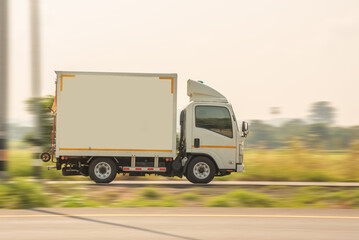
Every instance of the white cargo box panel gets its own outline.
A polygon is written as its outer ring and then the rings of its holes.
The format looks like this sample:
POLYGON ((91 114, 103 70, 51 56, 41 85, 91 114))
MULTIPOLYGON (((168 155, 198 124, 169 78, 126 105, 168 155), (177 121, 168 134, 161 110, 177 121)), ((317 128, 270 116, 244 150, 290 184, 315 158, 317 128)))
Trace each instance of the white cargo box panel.
POLYGON ((56 156, 143 156, 176 157, 176 142, 177 74, 157 74, 123 73, 70 72, 57 71, 57 111, 56 134, 56 156))

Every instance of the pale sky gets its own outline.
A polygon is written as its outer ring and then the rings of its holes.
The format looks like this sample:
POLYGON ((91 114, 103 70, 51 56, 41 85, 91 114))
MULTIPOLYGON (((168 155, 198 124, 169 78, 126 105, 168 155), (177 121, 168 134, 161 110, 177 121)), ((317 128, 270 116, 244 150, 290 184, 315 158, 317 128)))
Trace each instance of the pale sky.
MULTIPOLYGON (((316 101, 330 101, 338 111, 337 125, 359 125, 359 1, 300 0, 296 1, 238 1, 220 0, 216 1, 182 0, 175 1, 165 0, 122 1, 114 0, 41 0, 42 80, 42 95, 54 94, 55 88, 54 82, 55 78, 54 70, 91 71, 178 73, 178 108, 182 108, 189 102, 186 92, 186 83, 188 79, 200 80, 225 95, 232 104, 238 119, 272 119, 268 109, 274 106, 282 108, 281 118, 303 118, 307 116, 310 104, 316 101)), ((10 0, 10 7, 10 119, 28 123, 31 118, 25 111, 24 101, 31 95, 30 80, 29 0, 10 0)))

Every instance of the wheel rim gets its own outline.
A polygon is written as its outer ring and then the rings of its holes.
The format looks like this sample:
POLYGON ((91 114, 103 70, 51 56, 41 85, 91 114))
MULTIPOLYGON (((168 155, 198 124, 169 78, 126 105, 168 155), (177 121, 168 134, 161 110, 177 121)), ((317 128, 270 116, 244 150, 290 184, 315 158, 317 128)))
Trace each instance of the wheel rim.
POLYGON ((111 167, 108 163, 104 162, 101 162, 97 163, 94 169, 95 176, 99 178, 100 179, 105 179, 109 177, 111 173, 111 167))
POLYGON ((194 166, 193 171, 194 175, 199 179, 204 179, 208 177, 210 173, 210 168, 208 164, 204 162, 199 162, 194 166))

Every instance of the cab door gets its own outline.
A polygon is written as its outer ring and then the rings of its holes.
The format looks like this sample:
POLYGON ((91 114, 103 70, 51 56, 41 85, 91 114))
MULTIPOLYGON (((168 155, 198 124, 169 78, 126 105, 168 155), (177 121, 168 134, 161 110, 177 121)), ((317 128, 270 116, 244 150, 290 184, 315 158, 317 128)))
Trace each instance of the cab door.
POLYGON ((203 104, 196 104, 193 106, 192 137, 191 151, 195 153, 202 153, 211 156, 216 162, 219 169, 235 169, 237 146, 237 133, 231 108, 224 104, 213 105, 203 104))

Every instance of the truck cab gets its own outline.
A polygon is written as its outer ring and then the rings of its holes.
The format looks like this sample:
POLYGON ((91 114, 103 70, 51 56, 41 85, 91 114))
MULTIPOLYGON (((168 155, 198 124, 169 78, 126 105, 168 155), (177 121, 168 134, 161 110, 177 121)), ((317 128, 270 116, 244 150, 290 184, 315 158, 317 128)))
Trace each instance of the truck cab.
POLYGON ((230 174, 232 172, 244 172, 243 157, 243 148, 244 140, 248 132, 248 127, 247 123, 242 123, 242 129, 240 130, 234 113, 231 105, 223 95, 201 82, 197 82, 192 80, 188 80, 187 85, 187 94, 190 98, 190 103, 181 113, 180 119, 181 129, 181 133, 179 150, 182 155, 182 165, 184 173, 189 181, 196 183, 207 183, 211 181, 214 176, 222 176, 230 174))

